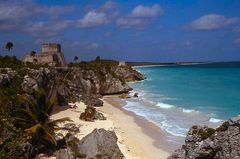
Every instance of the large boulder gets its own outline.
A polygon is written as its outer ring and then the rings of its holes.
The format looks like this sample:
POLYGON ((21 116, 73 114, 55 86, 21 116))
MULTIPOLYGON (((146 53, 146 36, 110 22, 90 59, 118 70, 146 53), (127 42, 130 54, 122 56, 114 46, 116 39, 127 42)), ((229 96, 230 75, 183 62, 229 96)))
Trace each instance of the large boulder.
POLYGON ((103 97, 99 94, 100 95, 92 94, 90 95, 82 95, 81 98, 82 102, 88 106, 92 106, 97 107, 103 106, 103 101, 98 98, 102 98, 103 97))
POLYGON ((104 129, 94 129, 91 133, 86 136, 80 141, 77 138, 70 134, 67 134, 66 137, 67 148, 59 150, 56 153, 56 159, 78 159, 82 158, 89 159, 100 159, 98 158, 107 159, 123 159, 124 157, 117 144, 117 137, 114 131, 108 131, 104 129))
POLYGON ((239 159, 240 157, 240 117, 235 117, 237 118, 233 118, 228 121, 224 122, 221 126, 215 129, 206 127, 197 126, 193 126, 189 131, 185 140, 185 144, 179 149, 174 152, 168 159, 239 159))
POLYGON ((66 123, 66 125, 65 123, 63 127, 70 132, 77 133, 81 132, 80 131, 79 127, 75 124, 73 123, 66 123))
POLYGON ((45 89, 48 93, 51 88, 52 83, 51 82, 55 74, 51 72, 48 68, 41 68, 39 69, 30 69, 28 70, 28 74, 25 75, 22 84, 22 88, 24 92, 30 94, 35 90, 36 90, 40 87, 45 89))
POLYGON ((34 90, 37 90, 38 88, 38 82, 33 78, 28 75, 26 75, 25 74, 24 79, 22 83, 22 88, 24 92, 30 94, 34 92, 34 90))
POLYGON ((87 106, 84 112, 80 114, 80 119, 83 120, 87 121, 102 120, 106 120, 106 116, 105 118, 104 115, 96 110, 97 109, 91 106, 87 106))

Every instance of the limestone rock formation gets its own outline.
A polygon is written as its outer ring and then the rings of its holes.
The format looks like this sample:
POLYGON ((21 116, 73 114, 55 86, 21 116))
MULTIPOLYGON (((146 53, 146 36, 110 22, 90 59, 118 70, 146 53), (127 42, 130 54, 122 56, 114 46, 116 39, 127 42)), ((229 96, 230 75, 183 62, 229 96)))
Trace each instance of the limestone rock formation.
POLYGON ((103 101, 98 98, 102 98, 102 96, 101 95, 93 94, 91 95, 83 95, 81 96, 81 100, 88 106, 100 107, 103 106, 103 101))
POLYGON ((194 126, 190 129, 185 140, 185 144, 179 149, 174 152, 168 159, 239 159, 240 157, 240 116, 233 118, 228 121, 224 122, 221 126, 216 129, 208 128, 209 127, 194 126))
POLYGON ((66 125, 65 123, 63 127, 67 129, 69 132, 78 133, 80 132, 80 130, 78 126, 76 124, 72 123, 66 123, 66 125))
POLYGON ((88 121, 101 120, 106 120, 106 116, 105 118, 104 115, 96 110, 97 109, 91 106, 87 106, 85 110, 85 112, 81 113, 80 118, 82 120, 88 121))
POLYGON ((66 137, 67 148, 58 150, 56 153, 56 159, 80 159, 78 158, 95 159, 103 158, 106 159, 123 159, 124 157, 117 144, 117 140, 118 140, 116 135, 115 132, 111 131, 107 131, 104 129, 96 129, 88 135, 83 138, 80 142, 77 138, 70 134, 67 134, 66 137))

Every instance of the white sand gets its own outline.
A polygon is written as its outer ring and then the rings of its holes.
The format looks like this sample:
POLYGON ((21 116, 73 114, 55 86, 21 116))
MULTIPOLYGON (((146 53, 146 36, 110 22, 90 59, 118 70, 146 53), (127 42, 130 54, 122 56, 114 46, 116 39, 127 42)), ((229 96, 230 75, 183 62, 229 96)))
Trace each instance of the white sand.
MULTIPOLYGON (((127 159, 164 159, 168 157, 168 153, 157 148, 153 144, 153 139, 149 137, 149 136, 142 132, 141 128, 134 122, 133 117, 124 113, 124 112, 108 103, 108 102, 104 101, 104 106, 96 109, 103 113, 107 118, 107 120, 100 121, 96 120, 95 122, 88 122, 80 120, 79 117, 86 107, 86 105, 82 103, 75 103, 77 106, 77 108, 70 108, 59 112, 51 116, 52 119, 56 119, 65 117, 69 117, 74 123, 80 127, 80 133, 75 134, 80 140, 85 136, 90 133, 96 128, 103 128, 107 130, 114 130, 118 138, 118 145, 121 151, 127 159)), ((66 134, 66 131, 61 131, 61 133, 66 134)))

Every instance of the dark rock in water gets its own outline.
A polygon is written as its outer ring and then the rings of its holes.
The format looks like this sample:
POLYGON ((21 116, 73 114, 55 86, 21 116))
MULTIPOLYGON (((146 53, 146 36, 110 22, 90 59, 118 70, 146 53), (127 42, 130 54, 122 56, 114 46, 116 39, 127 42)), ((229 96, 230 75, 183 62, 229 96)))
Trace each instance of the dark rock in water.
POLYGON ((67 148, 59 150, 56 153, 56 158, 59 159, 75 159, 82 158, 91 159, 89 158, 97 159, 101 158, 106 159, 123 159, 124 157, 117 144, 117 137, 114 131, 107 131, 104 129, 96 129, 87 136, 85 136, 80 142, 77 138, 70 134, 67 134, 66 137, 67 148))
POLYGON ((138 97, 138 93, 134 93, 134 97, 138 97))
POLYGON ((103 101, 98 98, 102 98, 102 96, 101 95, 97 95, 91 94, 93 95, 83 95, 81 98, 81 99, 85 105, 86 104, 87 106, 91 106, 98 107, 103 106, 103 101))
POLYGON ((174 152, 168 159, 239 159, 240 157, 240 117, 235 117, 223 123, 222 125, 215 129, 206 127, 197 126, 193 126, 189 131, 185 140, 185 144, 179 149, 174 152))
POLYGON ((82 120, 88 121, 101 120, 106 120, 106 116, 105 118, 104 115, 102 113, 98 112, 97 112, 96 108, 95 108, 91 106, 87 106, 85 110, 85 112, 81 113, 80 118, 82 120))
POLYGON ((71 132, 75 133, 79 133, 80 132, 79 127, 75 126, 77 125, 73 123, 66 123, 68 124, 64 124, 64 128, 65 128, 71 132))

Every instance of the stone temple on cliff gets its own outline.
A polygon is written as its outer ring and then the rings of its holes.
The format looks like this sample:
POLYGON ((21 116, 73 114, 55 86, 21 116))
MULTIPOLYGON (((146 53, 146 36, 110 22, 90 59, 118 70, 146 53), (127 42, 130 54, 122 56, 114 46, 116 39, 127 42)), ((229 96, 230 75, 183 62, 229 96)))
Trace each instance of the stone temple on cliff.
POLYGON ((43 64, 47 64, 51 66, 55 66, 62 67, 68 66, 67 65, 64 55, 61 51, 61 45, 56 43, 46 43, 42 44, 42 49, 41 53, 38 53, 34 55, 30 53, 26 54, 23 59, 23 62, 27 62, 43 64))

